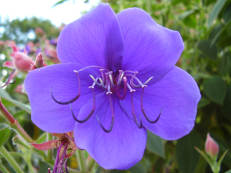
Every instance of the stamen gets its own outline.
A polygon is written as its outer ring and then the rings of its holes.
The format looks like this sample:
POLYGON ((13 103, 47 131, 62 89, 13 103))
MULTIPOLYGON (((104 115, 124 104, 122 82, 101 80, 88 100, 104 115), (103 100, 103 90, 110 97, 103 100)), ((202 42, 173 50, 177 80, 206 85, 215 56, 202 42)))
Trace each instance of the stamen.
POLYGON ((90 78, 94 81, 95 81, 95 79, 93 75, 89 74, 90 78))
POLYGON ((112 93, 111 90, 111 86, 109 80, 109 75, 107 73, 106 78, 106 86, 107 90, 106 94, 109 95, 113 94, 112 93))
POLYGON ((90 76, 93 80, 93 84, 90 86, 88 87, 93 89, 97 83, 99 78, 97 78, 99 77, 95 78, 91 75, 90 76))
POLYGON ((67 166, 67 160, 69 159, 66 159, 64 163, 65 172, 68 173, 69 173, 67 166))
POLYGON ((135 75, 138 74, 138 71, 126 70, 125 73, 130 73, 134 75, 135 73, 135 75))
POLYGON ((61 143, 58 149, 56 158, 54 167, 52 172, 54 173, 58 170, 57 169, 59 163, 59 159, 60 161, 59 156, 60 152, 63 145, 62 143, 61 143))
POLYGON ((78 73, 78 71, 73 71, 77 74, 78 86, 78 93, 75 97, 70 100, 66 101, 61 101, 57 100, 53 94, 52 90, 51 92, 51 96, 53 100, 57 103, 62 105, 66 105, 72 103, 77 100, 80 96, 80 79, 78 73))
POLYGON ((141 94, 141 110, 145 118, 148 122, 153 124, 158 122, 159 118, 160 120, 161 112, 159 113, 156 119, 152 120, 150 120, 146 114, 144 109, 143 102, 144 89, 143 87, 141 94))
MULTIPOLYGON (((132 88, 129 84, 129 83, 126 82, 126 84, 130 92, 135 92, 136 90, 132 88)), ((127 80, 126 77, 124 77, 125 79, 123 80, 127 80)))
POLYGON ((143 126, 142 121, 141 119, 139 124, 137 118, 137 117, 135 113, 134 103, 133 98, 133 93, 131 93, 131 102, 132 112, 133 118, 138 128, 142 128, 143 126))
POLYGON ((102 78, 99 77, 99 83, 97 83, 98 85, 103 87, 104 88, 105 88, 104 83, 102 79, 102 78))
POLYGON ((111 85, 114 86, 114 83, 112 75, 112 71, 111 71, 107 73, 110 81, 111 85))
POLYGON ((95 96, 94 89, 92 89, 92 96, 93 94, 92 103, 92 108, 91 112, 87 115, 87 117, 82 120, 79 120, 75 114, 74 113, 73 108, 72 110, 72 106, 70 103, 70 109, 73 117, 75 121, 77 121, 79 123, 83 123, 87 121, 93 114, 95 111, 95 96))
POLYGON ((112 131, 114 124, 114 116, 115 118, 114 112, 114 108, 112 104, 111 96, 109 94, 108 98, 109 96, 109 102, 112 115, 111 123, 110 124, 110 128, 108 129, 106 129, 100 121, 98 117, 96 117, 98 122, 100 126, 104 132, 109 133, 112 131))
POLYGON ((119 74, 117 84, 117 86, 119 86, 123 78, 124 74, 125 73, 121 70, 119 70, 119 74))
POLYGON ((68 146, 69 145, 65 145, 62 155, 60 161, 59 169, 63 172, 63 168, 64 160, 68 146))
POLYGON ((102 81, 105 81, 105 74, 103 73, 104 69, 100 69, 99 71, 100 71, 102 79, 102 81))
POLYGON ((153 76, 149 77, 144 83, 145 85, 149 83, 153 78, 153 76))
POLYGON ((127 91, 127 78, 125 77, 126 78, 122 78, 124 79, 123 82, 123 95, 120 95, 118 91, 117 90, 116 94, 120 99, 124 99, 126 95, 127 91))
POLYGON ((148 85, 143 84, 136 76, 133 76, 132 79, 135 79, 137 81, 141 88, 143 88, 147 86, 148 85))

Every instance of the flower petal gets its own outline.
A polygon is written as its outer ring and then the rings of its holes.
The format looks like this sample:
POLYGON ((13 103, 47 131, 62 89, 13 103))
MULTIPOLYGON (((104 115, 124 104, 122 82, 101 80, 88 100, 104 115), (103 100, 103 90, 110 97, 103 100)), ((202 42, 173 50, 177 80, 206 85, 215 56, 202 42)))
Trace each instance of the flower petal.
MULTIPOLYGON (((160 119, 155 123, 150 123, 144 116, 141 110, 141 93, 134 95, 134 103, 135 113, 139 122, 142 119, 143 126, 155 134, 167 140, 175 140, 184 136, 188 134, 192 129, 194 125, 197 111, 197 105, 200 99, 200 92, 198 87, 196 83, 192 77, 187 73, 181 69, 177 67, 175 67, 160 80, 151 86, 147 86, 144 90, 143 101, 143 105, 144 111, 147 116, 149 120, 153 121, 157 119, 160 113, 160 119)), ((133 114, 131 112, 130 105, 128 101, 122 101, 121 103, 123 108, 125 108, 129 114, 133 114)))
POLYGON ((142 73, 148 73, 150 78, 151 74, 154 78, 154 80, 158 80, 167 72, 173 67, 179 58, 182 52, 184 47, 182 39, 180 35, 177 31, 173 31, 158 24, 153 20, 149 14, 142 10, 137 8, 131 8, 123 11, 118 14, 118 18, 121 28, 122 33, 124 40, 124 52, 123 63, 122 68, 130 70, 137 70, 142 73))
MULTIPOLYGON (((32 111, 31 116, 33 122, 40 128, 46 131, 53 133, 62 133, 67 132, 73 130, 75 122, 71 114, 70 110, 69 105, 62 105, 55 102, 52 98, 51 92, 57 100, 62 101, 67 101, 72 99, 78 95, 78 80, 77 75, 72 71, 78 69, 78 66, 71 64, 59 64, 57 65, 53 65, 31 71, 28 75, 25 81, 25 88, 30 100, 32 111)), ((75 102, 76 105, 81 106, 81 100, 87 101, 88 99, 87 91, 82 90, 80 98, 75 102)), ((82 86, 87 83, 81 80, 82 86)))
POLYGON ((115 14, 111 8, 108 4, 102 4, 81 18, 66 26, 59 36, 58 42, 58 46, 57 50, 58 52, 58 56, 62 63, 70 62, 77 63, 83 66, 92 65, 97 65, 110 68, 109 69, 119 68, 121 64, 122 58, 123 48, 123 44, 122 37, 119 25, 115 14))
POLYGON ((114 125, 112 131, 108 133, 104 132, 97 121, 96 117, 99 116, 100 121, 107 130, 110 125, 112 115, 108 101, 105 95, 102 96, 99 96, 96 100, 98 103, 97 107, 97 111, 93 117, 86 122, 82 124, 76 123, 74 131, 75 141, 79 148, 86 149, 89 153, 103 168, 108 169, 128 169, 139 161, 140 161, 143 155, 146 143, 146 131, 143 129, 138 129, 134 123, 122 112, 117 102, 114 105, 115 114, 115 118, 114 125))

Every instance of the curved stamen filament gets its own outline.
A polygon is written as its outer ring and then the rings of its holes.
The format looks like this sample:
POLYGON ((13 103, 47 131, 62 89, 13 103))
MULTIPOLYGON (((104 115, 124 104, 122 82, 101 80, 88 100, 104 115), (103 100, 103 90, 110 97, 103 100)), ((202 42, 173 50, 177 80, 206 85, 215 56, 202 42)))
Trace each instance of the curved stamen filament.
POLYGON ((64 163, 65 173, 69 173, 67 166, 67 160, 69 159, 66 159, 64 163))
POLYGON ((123 78, 123 93, 124 94, 120 95, 118 90, 116 93, 116 94, 120 99, 124 99, 126 95, 127 91, 127 78, 123 78))
POLYGON ((131 93, 131 102, 132 112, 133 118, 138 128, 142 128, 143 127, 142 120, 141 120, 139 124, 137 118, 137 117, 135 113, 135 110, 133 98, 133 93, 131 93))
POLYGON ((63 143, 61 143, 58 149, 56 158, 55 163, 53 170, 54 173, 57 171, 58 165, 60 160, 59 157, 61 149, 63 145, 63 143))
POLYGON ((64 149, 63 149, 60 161, 58 168, 59 166, 58 170, 59 168, 59 173, 61 169, 62 173, 63 172, 64 160, 64 158, 65 158, 68 146, 69 145, 65 145, 64 149))
POLYGON ((93 87, 92 89, 92 96, 93 94, 92 103, 92 109, 88 115, 87 116, 87 117, 82 120, 79 120, 76 115, 75 115, 71 105, 70 104, 70 109, 73 117, 75 121, 77 121, 79 123, 83 123, 87 121, 88 119, 89 121, 89 119, 93 114, 95 111, 95 95, 93 87))
POLYGON ((161 113, 159 113, 156 119, 152 120, 150 120, 145 112, 143 104, 143 98, 144 92, 144 88, 142 88, 141 97, 141 110, 145 118, 148 122, 153 124, 158 122, 159 118, 160 120, 161 113))
POLYGON ((51 96, 53 100, 57 103, 62 105, 66 105, 72 103, 77 100, 80 96, 80 80, 79 76, 78 71, 73 71, 76 73, 78 82, 78 94, 73 98, 67 101, 60 101, 56 99, 52 91, 51 92, 51 96))
POLYGON ((111 110, 112 116, 109 129, 106 129, 100 121, 98 117, 97 116, 97 120, 100 126, 104 132, 108 133, 112 131, 114 124, 114 120, 115 116, 114 113, 114 109, 112 101, 110 94, 108 97, 109 97, 110 108, 111 110))

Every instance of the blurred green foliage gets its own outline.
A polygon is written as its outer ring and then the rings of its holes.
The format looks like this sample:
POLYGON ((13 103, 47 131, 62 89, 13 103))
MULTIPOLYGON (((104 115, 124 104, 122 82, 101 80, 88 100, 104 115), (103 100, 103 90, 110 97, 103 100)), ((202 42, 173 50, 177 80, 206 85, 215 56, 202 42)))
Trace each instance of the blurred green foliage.
POLYGON ((0 33, 0 40, 13 40, 18 44, 24 44, 24 45, 30 41, 32 41, 37 42, 38 36, 37 38, 35 34, 36 28, 40 28, 41 29, 45 32, 49 39, 57 37, 59 33, 59 29, 54 26, 49 20, 44 20, 34 17, 33 18, 20 20, 21 19, 15 19, 11 21, 8 21, 8 20, 1 23, 0 22, 0 27, 2 27, 4 29, 2 33, 0 33))
MULTIPOLYGON (((160 24, 180 32, 184 40, 185 48, 181 58, 178 62, 177 65, 189 72, 195 78, 199 85, 202 96, 199 105, 195 128, 189 135, 177 141, 164 141, 149 132, 148 136, 147 149, 141 162, 136 165, 128 171, 106 171, 98 166, 96 173, 109 172, 154 173, 210 173, 211 171, 207 164, 196 151, 195 147, 203 149, 206 135, 209 132, 218 143, 220 147, 220 155, 225 151, 231 149, 231 0, 132 0, 104 0, 104 2, 110 3, 113 9, 117 12, 130 7, 138 7, 148 11, 155 21, 160 24)), ((26 96, 14 92, 15 87, 20 83, 22 83, 25 76, 21 76, 16 79, 14 84, 7 87, 7 92, 0 90, 0 94, 4 103, 34 139, 41 135, 41 143, 46 140, 43 133, 31 123, 28 112, 29 107, 25 106, 28 102, 26 96)), ((0 36, 1 40, 14 40, 18 43, 28 43, 28 33, 39 27, 45 32, 48 38, 52 38, 57 37, 59 30, 48 21, 32 18, 33 19, 17 20, 0 25, 5 28, 5 32, 0 36)), ((39 156, 34 155, 33 165, 40 171, 46 170, 50 163, 39 156)), ((231 153, 229 151, 222 164, 221 173, 225 172, 231 169, 231 153)), ((13 152, 20 150, 20 152, 28 151, 20 145, 13 146, 9 139, 5 145, 8 149, 13 152)), ((24 163, 22 156, 16 156, 17 159, 22 165, 27 173, 30 167, 24 163)), ((13 172, 3 158, 2 160, 7 168, 13 172)), ((36 37, 31 41, 39 42, 40 37, 36 37)), ((60 5, 66 1, 61 0, 55 5, 60 5)), ((4 122, 3 118, 0 115, 0 122, 4 122)))

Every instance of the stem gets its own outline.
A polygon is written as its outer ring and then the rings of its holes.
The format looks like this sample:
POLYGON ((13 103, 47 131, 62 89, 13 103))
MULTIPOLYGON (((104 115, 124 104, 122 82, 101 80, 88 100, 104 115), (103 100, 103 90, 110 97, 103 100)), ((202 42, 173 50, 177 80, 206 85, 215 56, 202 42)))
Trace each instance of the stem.
POLYGON ((77 149, 76 153, 78 165, 81 171, 82 172, 86 172, 86 166, 83 159, 82 152, 81 151, 77 149))
POLYGON ((8 121, 12 124, 14 124, 16 120, 14 118, 8 111, 4 105, 2 103, 0 99, 0 110, 8 121))
POLYGON ((13 128, 29 143, 33 143, 33 140, 22 127, 18 122, 13 116, 2 103, 0 99, 0 110, 5 117, 7 119, 11 126, 13 128))
POLYGON ((2 155, 9 163, 16 172, 17 173, 24 173, 18 164, 15 160, 5 148, 6 147, 2 146, 0 148, 0 152, 2 155))
POLYGON ((0 160, 0 169, 2 172, 3 173, 10 173, 7 169, 1 162, 0 160))
MULTIPOLYGON (((48 150, 47 153, 47 160, 50 161, 52 160, 52 150, 48 150)), ((53 140, 52 139, 52 135, 49 133, 47 133, 47 141, 53 140)))
POLYGON ((146 0, 146 7, 148 12, 151 13, 151 0, 146 0))
POLYGON ((88 164, 88 169, 89 171, 87 172, 91 173, 94 169, 95 163, 94 159, 91 158, 88 164))

